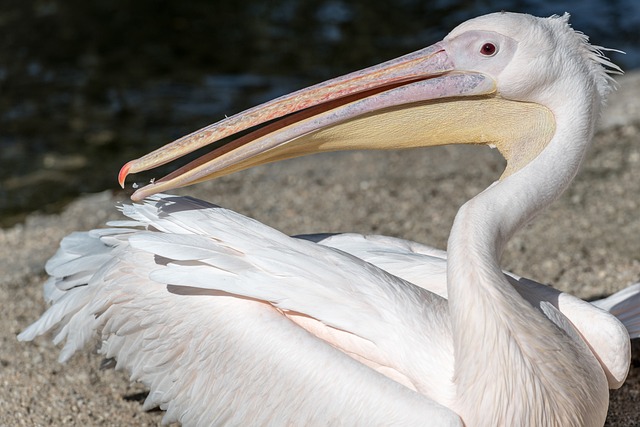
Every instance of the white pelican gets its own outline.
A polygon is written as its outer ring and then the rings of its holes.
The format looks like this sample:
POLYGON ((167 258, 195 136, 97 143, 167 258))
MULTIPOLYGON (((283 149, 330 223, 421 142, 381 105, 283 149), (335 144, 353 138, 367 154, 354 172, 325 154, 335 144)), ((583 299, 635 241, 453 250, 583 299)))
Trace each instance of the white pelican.
POLYGON ((18 337, 24 341, 57 327, 55 342, 67 340, 60 357, 64 361, 96 336, 103 341, 99 351, 151 388, 145 407, 159 406, 167 411, 164 420, 193 425, 487 425, 601 426, 605 421, 609 388, 623 383, 629 364, 629 336, 623 324, 609 313, 536 284, 503 274, 498 263, 504 244, 516 230, 555 199, 573 179, 593 135, 595 120, 612 83, 604 68, 617 69, 568 24, 568 16, 544 19, 502 12, 471 20, 457 27, 443 41, 404 57, 306 89, 230 117, 125 165, 120 176, 154 167, 211 142, 268 121, 273 122, 220 148, 132 195, 135 201, 151 196, 143 203, 120 208, 130 220, 111 223, 112 228, 69 235, 46 267, 52 277, 45 286, 45 297, 53 306, 18 337), (445 285, 448 300, 343 251, 302 239, 292 238, 245 217, 194 199, 152 194, 263 163, 319 151, 366 148, 400 148, 450 143, 478 143, 496 146, 509 162, 501 178, 458 210, 446 253, 431 254, 441 277, 428 287, 445 285))

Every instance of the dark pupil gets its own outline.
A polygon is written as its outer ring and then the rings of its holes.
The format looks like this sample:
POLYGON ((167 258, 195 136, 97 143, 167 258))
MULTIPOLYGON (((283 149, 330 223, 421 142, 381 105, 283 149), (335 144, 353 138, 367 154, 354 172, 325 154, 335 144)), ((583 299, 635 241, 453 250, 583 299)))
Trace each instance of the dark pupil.
POLYGON ((491 43, 487 43, 482 46, 481 52, 486 55, 491 55, 495 53, 496 49, 495 45, 494 45, 491 43))

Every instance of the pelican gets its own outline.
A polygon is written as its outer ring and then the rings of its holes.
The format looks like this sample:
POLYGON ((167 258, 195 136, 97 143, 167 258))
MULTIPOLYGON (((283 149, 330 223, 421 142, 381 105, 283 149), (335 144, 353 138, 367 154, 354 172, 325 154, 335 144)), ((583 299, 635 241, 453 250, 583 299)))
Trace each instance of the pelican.
MULTIPOLYGON (((501 270, 499 260, 505 244, 516 230, 556 199, 574 178, 591 140, 599 111, 613 83, 606 70, 620 70, 568 24, 568 16, 543 18, 503 12, 480 17, 461 24, 440 42, 406 56, 287 95, 218 122, 125 165, 119 174, 121 185, 129 174, 149 169, 236 133, 263 125, 132 194, 135 204, 119 207, 128 219, 111 223, 109 228, 69 235, 46 267, 51 277, 45 285, 45 297, 52 306, 18 337, 25 341, 56 328, 55 343, 66 342, 59 357, 63 362, 92 339, 101 339, 100 352, 151 389, 144 407, 159 406, 166 411, 163 421, 195 425, 508 425, 603 426, 611 388, 623 383, 631 360, 627 327, 608 311, 501 270), (196 199, 159 193, 265 163, 317 152, 344 149, 384 149, 417 147, 457 143, 483 144, 496 147, 508 162, 503 176, 460 208, 451 230, 447 253, 411 246, 404 255, 417 254, 437 278, 429 282, 394 269, 387 263, 366 260, 374 245, 354 246, 363 236, 303 236, 295 239, 239 214, 196 199)), ((600 304, 612 310, 639 293, 634 289, 600 304)), ((393 239, 368 239, 389 248, 393 239)))

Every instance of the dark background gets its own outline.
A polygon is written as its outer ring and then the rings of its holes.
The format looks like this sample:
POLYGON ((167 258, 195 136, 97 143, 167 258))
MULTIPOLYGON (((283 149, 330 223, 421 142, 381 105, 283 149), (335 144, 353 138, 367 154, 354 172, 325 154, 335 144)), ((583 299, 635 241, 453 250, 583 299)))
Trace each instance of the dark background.
MULTIPOLYGON (((117 188, 116 174, 123 163, 182 135, 248 107, 310 84, 410 52, 439 40, 458 23, 478 15, 501 10, 524 12, 542 16, 571 12, 573 27, 590 35, 592 43, 627 51, 627 56, 611 53, 612 59, 627 70, 640 67, 640 2, 634 0, 544 1, 472 1, 364 0, 354 1, 300 0, 240 1, 0 0, 0 227, 18 222, 31 210, 53 211, 80 193, 117 188)), ((148 177, 162 175, 158 170, 148 177)))

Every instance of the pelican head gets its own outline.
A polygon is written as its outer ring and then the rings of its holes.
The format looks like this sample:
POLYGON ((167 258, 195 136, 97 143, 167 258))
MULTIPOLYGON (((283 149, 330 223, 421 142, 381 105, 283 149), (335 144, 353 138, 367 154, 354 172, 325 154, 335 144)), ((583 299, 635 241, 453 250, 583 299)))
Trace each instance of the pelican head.
POLYGON ((138 200, 155 193, 192 184, 261 164, 323 151, 367 149, 394 149, 459 143, 488 145, 497 148, 508 162, 501 180, 523 168, 544 149, 555 134, 557 116, 564 113, 556 105, 573 95, 574 91, 595 90, 599 98, 588 107, 596 112, 611 83, 601 64, 612 65, 586 42, 585 36, 572 30, 568 23, 568 15, 543 19, 527 15, 501 12, 476 18, 461 24, 442 40, 428 47, 396 59, 306 88, 234 115, 179 139, 124 166, 118 175, 121 186, 129 174, 157 167, 212 143, 212 151, 134 193, 131 199, 138 200), (564 83, 577 74, 588 76, 586 90, 582 81, 577 85, 564 83), (214 143, 248 129, 253 131, 223 145, 214 143), (566 61, 566 55, 573 55, 575 60, 566 61))

